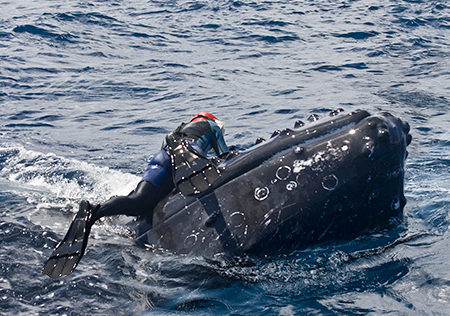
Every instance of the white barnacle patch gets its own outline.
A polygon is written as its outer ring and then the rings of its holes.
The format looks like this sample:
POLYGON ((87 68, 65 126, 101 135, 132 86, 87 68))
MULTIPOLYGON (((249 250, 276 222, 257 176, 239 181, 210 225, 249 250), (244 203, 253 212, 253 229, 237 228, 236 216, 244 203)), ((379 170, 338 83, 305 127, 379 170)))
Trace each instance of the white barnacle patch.
POLYGON ((330 154, 327 155, 327 152, 323 151, 320 151, 313 155, 313 156, 306 160, 295 160, 293 163, 293 172, 295 173, 299 173, 303 170, 307 168, 311 168, 314 170, 318 170, 321 168, 320 165, 329 158, 330 154))
POLYGON ((314 161, 313 159, 307 159, 309 160, 301 161, 294 161, 294 167, 293 169, 294 173, 300 173, 300 172, 308 167, 310 167, 313 165, 314 161))
POLYGON ((276 172, 276 178, 280 180, 287 180, 291 173, 291 168, 288 166, 282 166, 278 168, 276 172))
POLYGON ((293 181, 291 181, 286 185, 286 189, 289 191, 291 191, 295 189, 296 187, 297 189, 297 182, 293 181))
POLYGON ((325 190, 330 191, 334 190, 337 187, 338 183, 339 182, 337 177, 333 174, 327 176, 325 176, 322 181, 322 186, 325 190))
POLYGON ((343 145, 341 148, 342 151, 347 151, 349 147, 347 146, 349 145, 343 145))
POLYGON ((302 163, 302 160, 295 160, 293 163, 293 172, 296 173, 300 173, 301 170, 305 169, 305 168, 302 163))
POLYGON ((265 200, 269 195, 270 192, 268 187, 262 187, 264 188, 257 187, 256 189, 255 187, 254 195, 255 199, 261 201, 265 200))

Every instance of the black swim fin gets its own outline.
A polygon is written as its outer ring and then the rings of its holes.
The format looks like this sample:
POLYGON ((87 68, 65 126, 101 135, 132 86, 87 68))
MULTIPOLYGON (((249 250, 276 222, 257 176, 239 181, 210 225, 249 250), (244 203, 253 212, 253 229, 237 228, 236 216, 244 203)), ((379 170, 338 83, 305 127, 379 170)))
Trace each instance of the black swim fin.
POLYGON ((71 274, 75 269, 84 254, 91 228, 94 222, 92 216, 95 210, 93 209, 88 201, 82 201, 80 204, 79 211, 75 216, 64 239, 59 243, 45 264, 41 272, 53 278, 58 278, 62 276, 71 274))
POLYGON ((215 164, 190 146, 188 141, 175 133, 171 133, 166 137, 167 151, 171 158, 173 170, 173 181, 178 190, 184 195, 187 196, 197 194, 205 191, 210 188, 213 183, 221 176, 220 171, 215 164))

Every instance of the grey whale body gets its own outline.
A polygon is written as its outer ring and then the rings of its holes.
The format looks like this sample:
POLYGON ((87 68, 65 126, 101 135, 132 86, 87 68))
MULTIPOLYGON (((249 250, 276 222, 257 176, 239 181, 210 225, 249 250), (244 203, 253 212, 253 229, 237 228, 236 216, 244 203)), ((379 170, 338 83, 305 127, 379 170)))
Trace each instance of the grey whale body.
POLYGON ((155 249, 169 250, 176 253, 212 256, 219 253, 242 254, 271 254, 305 247, 330 240, 351 238, 366 231, 388 228, 401 221, 406 200, 404 196, 404 170, 407 153, 406 148, 411 141, 408 124, 386 112, 372 116, 366 111, 358 110, 347 114, 334 110, 327 119, 320 119, 298 128, 284 130, 269 140, 260 143, 245 151, 233 155, 218 165, 222 176, 207 191, 197 195, 185 197, 175 190, 163 199, 154 210, 151 225, 144 219, 134 221, 128 225, 135 230, 136 239, 155 249))

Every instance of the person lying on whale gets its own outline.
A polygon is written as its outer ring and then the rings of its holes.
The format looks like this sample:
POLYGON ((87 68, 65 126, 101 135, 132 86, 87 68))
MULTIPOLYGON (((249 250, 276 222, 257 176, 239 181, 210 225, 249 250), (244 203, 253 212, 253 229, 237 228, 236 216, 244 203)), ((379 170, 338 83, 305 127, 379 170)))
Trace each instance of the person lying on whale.
MULTIPOLYGON (((166 137, 161 150, 150 161, 145 171, 141 180, 134 191, 127 196, 118 196, 114 197, 102 204, 96 206, 91 220, 95 221, 102 217, 121 214, 132 216, 148 216, 161 199, 174 189, 174 184, 172 171, 173 167, 171 159, 167 151, 167 138, 166 137)), ((214 151, 218 158, 223 157, 229 153, 229 149, 225 142, 223 134, 225 129, 224 123, 220 121, 212 114, 205 112, 200 112, 193 117, 188 124, 181 124, 177 131, 182 133, 184 139, 188 140, 193 149, 204 156, 210 151, 214 151)))
POLYGON ((194 194, 206 189, 218 178, 218 172, 215 173, 214 164, 206 158, 206 154, 213 151, 220 158, 227 156, 230 151, 224 139, 225 124, 210 113, 200 111, 187 124, 183 123, 173 132, 167 135, 159 152, 153 156, 136 188, 127 196, 115 196, 103 203, 93 206, 87 201, 82 201, 78 211, 63 241, 58 245, 44 266, 43 273, 55 278, 69 274, 74 270, 84 253, 91 228, 95 221, 103 217, 116 215, 143 216, 150 222, 152 217, 152 211, 159 201, 177 186, 181 193, 194 194), (193 186, 194 181, 186 181, 195 170, 202 175, 202 179, 209 177, 210 184, 193 186))

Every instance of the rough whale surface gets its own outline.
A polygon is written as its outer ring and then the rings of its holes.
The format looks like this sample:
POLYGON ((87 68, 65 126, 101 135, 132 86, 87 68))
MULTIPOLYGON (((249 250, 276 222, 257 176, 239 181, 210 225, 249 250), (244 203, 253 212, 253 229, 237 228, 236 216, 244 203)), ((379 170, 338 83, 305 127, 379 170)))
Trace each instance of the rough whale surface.
POLYGON ((186 197, 175 191, 164 198, 155 208, 151 225, 144 220, 136 221, 134 227, 137 239, 157 249, 165 249, 178 253, 210 256, 219 253, 236 253, 269 254, 294 249, 299 249, 321 242, 352 237, 368 230, 387 228, 402 220, 406 200, 404 196, 404 170, 407 153, 406 148, 411 141, 408 124, 386 112, 372 116, 366 111, 359 110, 346 114, 335 111, 330 114, 330 118, 318 120, 313 116, 310 123, 294 130, 286 129, 267 141, 263 142, 220 163, 221 176, 208 191, 198 195, 186 197))

